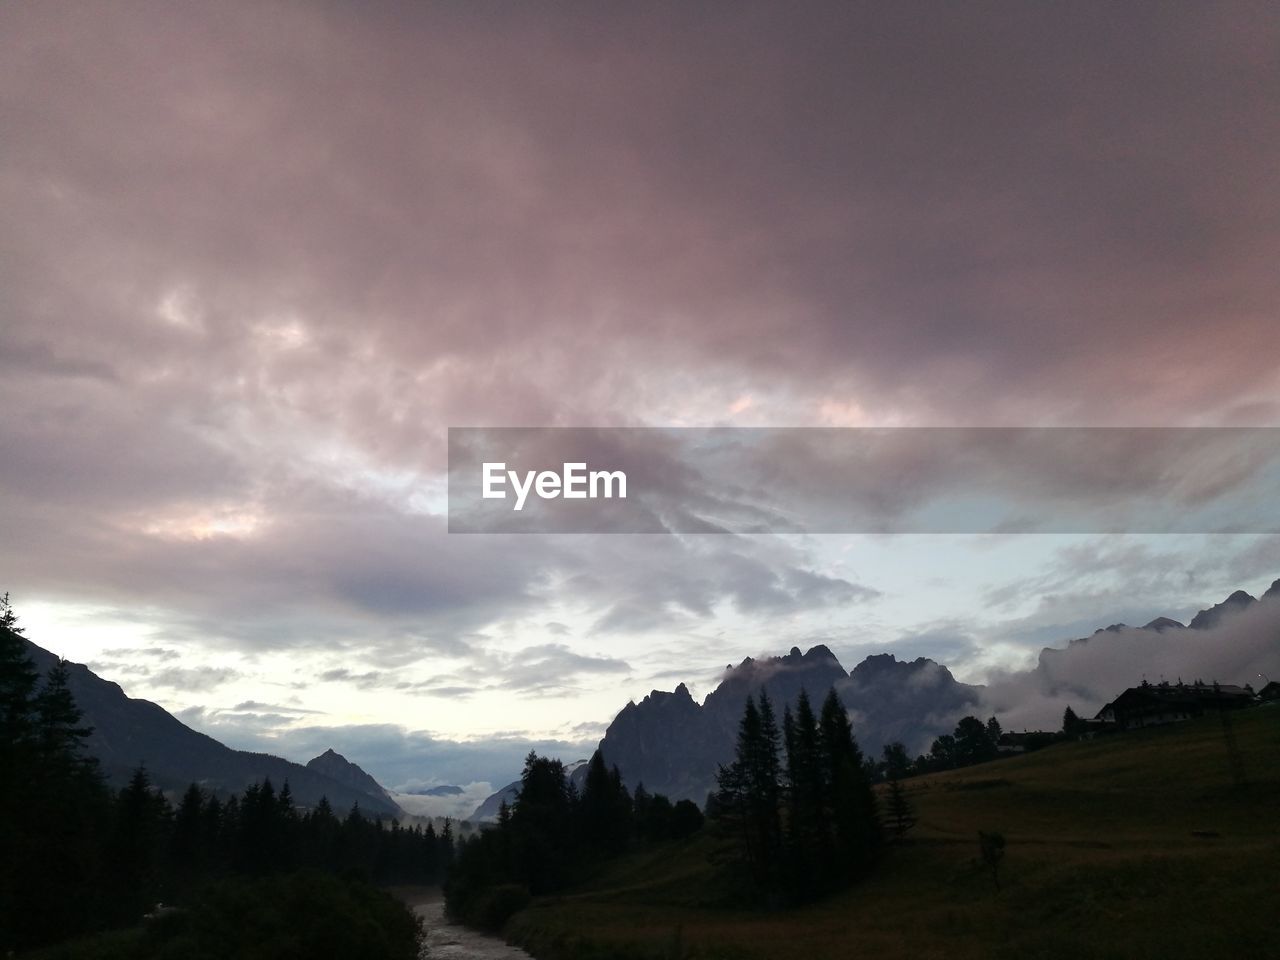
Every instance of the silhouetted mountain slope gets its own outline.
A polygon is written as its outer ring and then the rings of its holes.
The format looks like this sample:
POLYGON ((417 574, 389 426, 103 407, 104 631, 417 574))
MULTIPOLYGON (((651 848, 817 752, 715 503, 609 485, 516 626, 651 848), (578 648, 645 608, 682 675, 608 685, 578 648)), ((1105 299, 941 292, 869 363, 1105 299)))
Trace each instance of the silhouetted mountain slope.
POLYGON ((887 741, 902 740, 913 750, 923 749, 934 736, 951 729, 960 715, 978 701, 977 688, 957 682, 946 668, 924 658, 907 663, 887 654, 868 658, 849 675, 827 647, 818 645, 803 654, 795 647, 786 656, 761 659, 746 658, 739 666, 728 668, 722 681, 699 706, 682 683, 673 693, 654 691, 638 703, 629 703, 611 723, 600 745, 607 763, 617 765, 630 789, 642 782, 649 791, 702 803, 714 786, 717 767, 733 759, 737 728, 747 696, 766 690, 780 719, 785 706, 794 704, 803 689, 817 707, 833 686, 852 714, 859 743, 868 754, 876 756, 887 741))
POLYGON ((507 785, 487 798, 473 811, 468 820, 474 823, 493 821, 497 819, 502 802, 506 802, 509 806, 513 804, 518 796, 521 784, 518 780, 507 785))
POLYGON ((307 768, 360 792, 395 803, 385 790, 372 776, 331 748, 306 763, 307 768))
MULTIPOLYGON (((278 790, 287 781, 297 804, 312 807, 325 795, 335 810, 344 811, 357 802, 365 813, 399 817, 403 812, 378 788, 377 794, 356 789, 325 774, 274 756, 234 750, 192 729, 153 702, 127 697, 119 685, 99 677, 84 665, 66 663, 70 688, 88 724, 94 728, 87 745, 114 786, 122 786, 137 767, 144 764, 153 782, 163 790, 179 792, 194 782, 217 793, 238 793, 251 784, 269 778, 278 790)), ((29 653, 38 670, 44 674, 58 661, 55 655, 27 640, 29 653)))
MULTIPOLYGON (((715 765, 731 759, 733 741, 727 708, 721 715, 714 715, 694 701, 685 685, 681 683, 674 692, 653 691, 639 703, 630 702, 613 720, 600 744, 606 763, 618 766, 628 787, 632 789, 642 781, 649 791, 663 793, 672 798, 690 798, 701 804, 705 799, 709 774, 714 776, 715 765), (730 756, 725 756, 725 742, 730 744, 730 756)), ((747 693, 744 689, 738 703, 739 716, 747 693)))
POLYGON ((1206 610, 1200 611, 1192 620, 1189 625, 1193 629, 1207 629, 1216 625, 1226 616, 1239 611, 1256 602, 1252 596, 1244 591, 1240 590, 1233 593, 1224 601, 1206 610))
POLYGON ((784 705, 794 704, 802 690, 807 691, 816 708, 832 687, 847 679, 848 674, 831 651, 824 645, 818 645, 803 654, 794 646, 786 656, 756 660, 748 657, 737 667, 727 667, 723 680, 705 699, 703 708, 721 732, 735 738, 747 696, 765 689, 774 704, 780 721, 784 705))
POLYGON ((936 736, 951 731, 959 718, 977 709, 982 688, 957 681, 948 668, 929 659, 899 660, 891 654, 867 656, 836 688, 850 714, 859 743, 869 756, 877 757, 885 744, 896 741, 904 743, 913 755, 925 751, 936 736))

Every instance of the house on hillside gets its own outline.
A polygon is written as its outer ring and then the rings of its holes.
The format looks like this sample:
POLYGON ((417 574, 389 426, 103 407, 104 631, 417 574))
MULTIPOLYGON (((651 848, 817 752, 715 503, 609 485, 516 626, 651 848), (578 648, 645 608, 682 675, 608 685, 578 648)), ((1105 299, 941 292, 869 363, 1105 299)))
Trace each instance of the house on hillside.
POLYGON ((1263 702, 1269 702, 1280 701, 1280 681, 1270 681, 1258 692, 1258 699, 1263 702))
POLYGON ((1254 701, 1253 692, 1249 689, 1233 685, 1194 683, 1190 684, 1161 682, 1155 685, 1145 681, 1140 686, 1129 688, 1099 711, 1094 720, 1116 725, 1119 730, 1133 729, 1182 721, 1200 716, 1209 711, 1236 709, 1251 705, 1254 701))

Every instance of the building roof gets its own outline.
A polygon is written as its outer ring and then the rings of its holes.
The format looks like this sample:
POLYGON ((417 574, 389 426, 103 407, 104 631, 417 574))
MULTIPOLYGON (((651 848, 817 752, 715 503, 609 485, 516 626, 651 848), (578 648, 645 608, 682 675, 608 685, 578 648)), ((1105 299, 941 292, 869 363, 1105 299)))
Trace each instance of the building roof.
POLYGON ((1094 719, 1099 719, 1109 710, 1123 710, 1156 705, 1170 706, 1240 701, 1254 697, 1252 691, 1237 685, 1196 682, 1191 684, 1162 682, 1156 685, 1144 682, 1141 686, 1128 688, 1111 702, 1104 705, 1094 719))

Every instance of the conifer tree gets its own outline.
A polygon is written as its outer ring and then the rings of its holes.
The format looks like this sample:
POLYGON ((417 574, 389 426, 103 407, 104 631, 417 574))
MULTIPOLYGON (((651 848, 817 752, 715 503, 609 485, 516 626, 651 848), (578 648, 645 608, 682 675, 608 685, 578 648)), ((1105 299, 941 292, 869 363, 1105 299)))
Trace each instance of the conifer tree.
POLYGON ((47 674, 43 686, 33 701, 36 729, 36 742, 41 764, 50 770, 56 770, 65 777, 72 777, 79 773, 92 771, 96 766, 96 761, 85 753, 85 743, 93 728, 84 725, 83 716, 70 690, 65 662, 60 660, 47 674))
POLYGON ((631 833, 631 799, 623 784, 617 766, 607 770, 601 751, 596 750, 590 761, 581 796, 577 805, 581 815, 581 826, 584 843, 597 855, 609 857, 619 854, 626 848, 631 833))
POLYGON ((912 765, 904 744, 900 742, 892 742, 883 746, 883 764, 885 777, 891 781, 903 778, 910 773, 912 765))
POLYGON ((738 837, 738 849, 747 871, 758 891, 771 898, 776 895, 783 856, 781 822, 779 814, 780 790, 779 733, 771 704, 766 694, 761 691, 759 708, 754 697, 748 695, 739 727, 735 759, 728 767, 722 767, 718 774, 717 806, 722 817, 738 837))
POLYGON ((787 710, 784 714, 784 731, 788 728, 786 773, 788 822, 787 845, 792 888, 801 899, 807 899, 825 884, 830 847, 830 819, 826 801, 827 792, 820 753, 818 724, 806 691, 802 690, 798 697, 794 719, 787 710))
POLYGON ((0 760, 6 761, 6 769, 14 769, 10 765, 20 749, 30 740, 34 718, 32 701, 38 681, 38 675, 27 651, 23 628, 19 626, 17 616, 10 602, 9 593, 0 598, 0 752, 0 760))
POLYGON ((824 781, 828 792, 828 804, 834 829, 832 848, 835 854, 832 876, 838 879, 848 879, 864 871, 873 859, 880 840, 880 830, 874 794, 867 776, 861 751, 857 745, 847 711, 833 688, 824 701, 819 724, 824 781))
POLYGON ((1063 717, 1062 732, 1065 737, 1072 738, 1078 736, 1080 729, 1083 725, 1082 722, 1071 706, 1067 706, 1064 711, 1063 717))
POLYGON ((888 817, 889 827, 896 840, 900 841, 916 822, 913 809, 899 780, 895 778, 889 781, 888 817))

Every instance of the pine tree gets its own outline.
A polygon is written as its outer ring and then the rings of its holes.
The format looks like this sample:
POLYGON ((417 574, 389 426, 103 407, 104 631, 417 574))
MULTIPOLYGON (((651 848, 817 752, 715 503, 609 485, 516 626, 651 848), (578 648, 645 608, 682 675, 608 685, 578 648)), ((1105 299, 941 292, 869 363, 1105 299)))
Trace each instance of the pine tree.
POLYGON ((781 789, 780 734, 770 699, 762 687, 759 697, 759 738, 750 786, 758 832, 760 837, 765 866, 770 883, 776 883, 782 870, 783 848, 780 814, 781 789))
POLYGON ((1074 711, 1071 706, 1067 706, 1064 711, 1062 729, 1062 734, 1068 738, 1074 738, 1078 735, 1083 724, 1078 716, 1074 711))
POLYGON ((721 818, 736 835, 740 859, 757 890, 771 900, 776 897, 783 859, 782 833, 779 812, 780 790, 779 733, 770 702, 762 690, 759 708, 752 695, 747 697, 739 728, 735 759, 728 767, 721 767, 717 776, 718 788, 716 807, 721 818))
POLYGON ((140 766, 134 773, 128 785, 119 792, 115 805, 115 822, 110 845, 110 865, 116 877, 114 904, 114 913, 119 920, 134 921, 160 899, 162 879, 159 858, 162 838, 165 833, 169 810, 164 798, 153 789, 145 767, 140 766))
POLYGON ((912 764, 905 747, 901 742, 892 742, 884 746, 882 754, 885 777, 891 781, 903 778, 910 773, 912 764))
POLYGON ((76 703, 69 687, 69 677, 64 661, 59 660, 47 675, 43 687, 34 699, 33 705, 37 731, 36 740, 41 764, 67 778, 82 772, 90 772, 96 768, 96 761, 85 753, 85 743, 93 728, 84 725, 82 713, 76 703))
POLYGON ((606 768, 601 751, 597 750, 590 760, 582 794, 578 804, 583 840, 594 855, 608 857, 623 852, 630 834, 631 803, 616 767, 611 771, 606 768))
POLYGON ((0 758, 6 770, 12 770, 17 751, 31 738, 33 723, 33 698, 38 681, 38 674, 28 652, 23 633, 7 594, 0 598, 0 752, 0 758))
POLYGON ((819 722, 820 744, 823 762, 823 773, 834 832, 831 848, 835 854, 830 875, 837 880, 847 880, 866 870, 874 858, 881 836, 875 797, 845 707, 833 688, 824 701, 819 722))
POLYGON ((916 823, 913 809, 899 780, 895 779, 889 780, 888 820, 889 826, 896 840, 900 841, 904 836, 916 823))
POLYGON ((793 718, 788 709, 784 714, 788 826, 787 838, 790 885, 800 899, 808 899, 826 884, 830 854, 830 820, 827 801, 827 793, 820 750, 818 724, 806 692, 801 690, 793 718))
POLYGON ((987 738, 990 746, 990 755, 993 756, 998 752, 999 742, 1003 733, 1001 726, 996 717, 992 715, 987 722, 986 727, 987 738))
POLYGON ((188 887, 196 876, 206 870, 205 855, 205 797, 198 784, 192 783, 185 792, 174 815, 173 832, 169 850, 170 866, 176 877, 180 887, 188 887))

